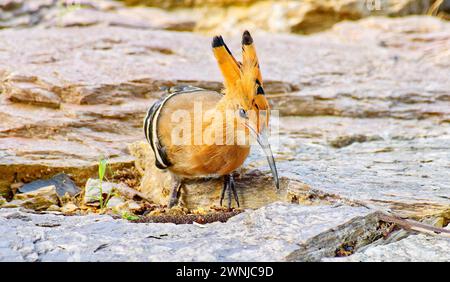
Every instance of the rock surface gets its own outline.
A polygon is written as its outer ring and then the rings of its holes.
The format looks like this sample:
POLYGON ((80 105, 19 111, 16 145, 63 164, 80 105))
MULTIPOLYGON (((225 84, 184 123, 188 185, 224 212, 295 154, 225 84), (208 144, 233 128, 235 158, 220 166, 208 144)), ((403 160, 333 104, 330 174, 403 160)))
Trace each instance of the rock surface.
MULTIPOLYGON (((304 182, 312 188, 334 195, 394 209, 408 215, 417 217, 444 212, 449 206, 449 159, 450 81, 446 71, 450 65, 449 48, 449 23, 430 17, 410 17, 399 19, 372 18, 355 23, 340 23, 330 32, 304 37, 288 35, 270 35, 271 41, 256 35, 267 92, 274 106, 281 114, 279 144, 274 149, 282 177, 304 182), (345 140, 335 148, 334 140, 345 140), (284 117, 284 115, 299 115, 303 117, 284 117)), ((4 44, 0 52, 1 101, 0 150, 0 171, 4 188, 16 181, 27 182, 63 171, 67 173, 80 185, 97 174, 97 160, 103 156, 108 158, 113 172, 132 167, 134 158, 128 153, 128 143, 144 139, 140 125, 145 111, 161 93, 157 87, 188 83, 218 91, 221 79, 209 47, 210 38, 192 34, 92 26, 83 28, 5 30, 0 32, 0 38, 4 44), (48 102, 42 104, 44 92, 48 102)), ((255 153, 245 168, 267 171, 264 158, 255 153)), ((237 40, 231 40, 230 49, 237 50, 237 40)))
POLYGON ((368 209, 342 206, 306 207, 290 204, 275 203, 263 208, 237 215, 225 223, 204 224, 203 228, 196 225, 182 225, 151 223, 147 224, 130 223, 123 220, 115 220, 108 216, 91 215, 66 217, 54 215, 35 215, 9 209, 0 209, 0 232, 5 235, 0 243, 0 261, 262 261, 279 261, 284 259, 296 250, 314 248, 320 245, 324 249, 320 252, 311 252, 307 257, 297 256, 297 260, 317 260, 325 256, 334 256, 335 249, 341 244, 344 237, 356 233, 363 233, 373 227, 364 225, 363 221, 369 221, 373 216, 368 209))
POLYGON ((71 203, 69 202, 61 207, 61 212, 65 215, 69 215, 73 214, 80 209, 79 208, 79 207, 73 203, 71 203))
POLYGON ((114 188, 117 184, 112 183, 105 181, 101 181, 98 179, 93 179, 91 178, 87 180, 85 187, 85 191, 84 195, 83 200, 84 203, 89 205, 90 204, 98 205, 101 198, 99 197, 105 198, 114 194, 114 188))
POLYGON ((76 1, 54 0, 35 0, 31 1, 23 0, 6 0, 0 3, 0 28, 29 27, 37 25, 47 27, 83 27, 96 25, 111 26, 118 26, 127 28, 146 29, 162 29, 184 31, 191 31, 195 28, 198 18, 187 11, 177 11, 175 13, 161 9, 140 7, 128 8, 118 1, 106 0, 90 0, 76 1))
POLYGON ((385 230, 379 226, 377 216, 368 209, 341 205, 327 206, 304 206, 282 203, 274 203, 257 210, 244 212, 230 219, 225 223, 218 222, 201 226, 190 224, 179 225, 163 223, 133 223, 123 220, 117 220, 105 215, 69 216, 27 213, 16 209, 0 209, 0 230, 3 235, 0 245, 0 261, 321 261, 448 261, 449 240, 421 235, 411 235, 399 241, 367 248, 350 256, 337 258, 337 250, 344 245, 360 248, 378 239, 385 230))
POLYGON ((402 16, 414 14, 426 14, 429 10, 435 14, 445 12, 448 4, 444 3, 436 9, 432 8, 433 0, 401 0, 379 1, 344 0, 326 1, 322 0, 286 1, 262 0, 206 1, 144 1, 128 0, 123 2, 130 5, 143 4, 151 6, 126 7, 118 1, 104 0, 85 0, 76 2, 61 0, 5 0, 0 5, 0 28, 23 27, 39 25, 44 26, 70 27, 77 26, 83 27, 96 25, 115 26, 138 29, 162 29, 184 31, 193 31, 210 34, 217 33, 236 34, 246 29, 273 32, 293 32, 307 34, 329 29, 335 24, 344 20, 355 20, 371 16, 402 16))
MULTIPOLYGON (((431 17, 417 16, 402 18, 373 17, 355 22, 338 23, 329 31, 308 36, 254 32, 268 98, 281 115, 278 121, 279 136, 273 136, 272 145, 282 181, 283 193, 275 195, 266 160, 256 149, 238 173, 238 183, 244 207, 261 209, 235 217, 225 224, 215 223, 206 227, 148 224, 136 225, 104 216, 70 217, 25 214, 14 210, 0 209, 0 234, 6 234, 0 245, 0 260, 170 260, 184 257, 188 260, 258 260, 318 260, 332 257, 344 238, 354 238, 352 230, 365 231, 359 234, 373 233, 375 219, 361 205, 377 209, 389 209, 403 216, 420 219, 428 216, 448 218, 450 206, 450 66, 450 23, 431 17), (202 242, 214 242, 213 237, 221 239, 203 254, 196 252, 202 242), (243 234, 235 250, 229 243, 235 234, 243 234), (284 204, 265 205, 278 200, 299 203, 304 207, 284 204), (263 228, 284 230, 286 234, 270 234, 263 228), (167 239, 153 239, 164 234, 171 234, 167 239), (274 243, 263 246, 257 243, 266 240, 274 243), (138 242, 130 251, 129 240, 138 242), (313 248, 327 245, 321 251, 313 248), (342 233, 329 233, 336 228, 342 233)), ((185 83, 218 91, 221 87, 221 77, 210 49, 210 38, 199 34, 158 30, 201 30, 199 14, 216 7, 206 7, 184 17, 184 7, 168 13, 151 7, 126 8, 118 2, 100 1, 74 9, 59 10, 54 1, 2 1, 1 24, 5 26, 36 26, 32 28, 0 30, 0 200, 4 207, 28 201, 25 194, 17 194, 12 202, 4 203, 3 198, 10 199, 23 184, 65 172, 81 188, 89 178, 98 176, 98 159, 107 159, 114 176, 136 188, 142 173, 142 192, 155 202, 165 203, 168 195, 155 188, 156 179, 167 186, 167 177, 155 177, 160 171, 148 169, 148 146, 143 145, 142 119, 147 109, 163 92, 158 89, 185 83), (142 149, 139 154, 129 148, 129 144, 142 149)), ((263 15, 249 26, 239 10, 248 11, 274 4, 268 0, 228 9, 231 21, 217 15, 223 25, 212 22, 205 25, 204 31, 226 26, 237 30, 239 26, 233 18, 236 14, 250 30, 289 30, 301 32, 314 31, 314 19, 323 8, 291 16, 302 20, 279 24, 277 18, 269 24, 263 15)), ((348 259, 422 260, 422 255, 400 250, 411 245, 423 244, 433 250, 425 241, 435 242, 424 237, 414 235, 395 243, 399 256, 381 257, 382 245, 359 251, 348 259)), ((217 205, 220 180, 189 185, 188 192, 196 202, 183 197, 182 204, 190 208, 217 205)), ((57 189, 51 189, 51 200, 37 208, 72 213, 77 211, 77 205, 57 202, 57 189)), ((232 50, 240 50, 239 38, 230 35, 226 40, 232 50)), ((336 15, 349 8, 341 5, 339 11, 334 7, 322 12, 336 15)), ((131 202, 113 203, 128 210, 139 208, 131 202)), ((413 9, 409 1, 398 1, 400 9, 413 9)), ((340 17, 322 21, 325 26, 340 21, 340 17)), ((447 243, 437 239, 436 244, 445 247, 447 243)), ((274 15, 283 10, 275 7, 274 15)))
POLYGON ((275 32, 286 32, 311 33, 328 29, 338 22, 345 20, 354 20, 372 16, 403 16, 413 14, 426 14, 434 1, 426 0, 401 0, 379 1, 341 0, 330 1, 324 0, 285 1, 263 0, 234 0, 210 1, 206 0, 194 1, 127 0, 126 4, 144 4, 155 7, 170 8, 171 14, 182 14, 188 9, 196 15, 195 31, 211 33, 218 32, 235 33, 247 29, 275 32))
MULTIPOLYGON (((94 26, 82 28, 6 30, 0 32, 0 38, 4 44, 0 52, 1 101, 0 150, 1 159, 0 170, 6 184, 16 181, 28 181, 50 176, 63 171, 70 174, 79 186, 96 173, 98 159, 103 156, 109 159, 113 169, 120 170, 132 166, 134 160, 127 152, 127 144, 142 139, 141 121, 146 110, 160 94, 157 87, 188 83, 211 89, 219 89, 221 79, 209 47, 210 38, 190 34, 94 26)), ((412 17, 401 19, 369 19, 356 23, 340 24, 330 32, 307 37, 287 35, 270 35, 272 40, 264 40, 262 36, 256 36, 267 91, 276 109, 283 115, 330 115, 356 118, 369 117, 391 117, 403 119, 429 118, 435 120, 444 133, 448 127, 449 114, 448 99, 449 79, 445 70, 450 66, 450 57, 444 52, 450 45, 448 38, 449 24, 434 18, 412 17)), ((236 39, 229 45, 234 50, 238 49, 236 39)))
POLYGON ((357 262, 361 261, 366 262, 417 262, 446 262, 450 261, 450 255, 448 251, 450 247, 450 239, 446 238, 440 238, 432 237, 421 234, 419 235, 412 235, 399 241, 384 245, 375 246, 360 252, 357 252, 351 256, 342 258, 334 258, 322 259, 325 261, 346 261, 357 262))
MULTIPOLYGON (((447 214, 450 207, 450 180, 449 173, 450 157, 449 142, 450 126, 446 123, 441 123, 430 120, 404 120, 388 118, 358 119, 339 117, 313 117, 309 118, 285 117, 280 127, 280 137, 274 150, 281 176, 301 181, 312 188, 333 195, 380 208, 387 208, 405 216, 420 218, 428 215, 447 214), (329 140, 334 140, 338 136, 360 135, 371 136, 375 133, 382 139, 353 144, 337 149, 328 144, 329 140)), ((260 155, 255 161, 249 160, 248 169, 259 169, 269 173, 264 161, 264 157, 260 155)))
MULTIPOLYGON (((387 118, 358 119, 342 117, 282 117, 279 128, 280 136, 272 142, 282 182, 280 194, 275 193, 270 173, 264 156, 256 149, 237 176, 239 196, 244 207, 256 208, 277 200, 295 201, 305 204, 317 202, 332 202, 340 199, 384 209, 390 209, 403 216, 420 218, 431 215, 448 214, 450 203, 450 182, 449 177, 450 145, 449 141, 450 127, 445 123, 440 123, 433 120, 407 120, 387 118), (328 143, 337 139, 351 140, 355 135, 360 142, 341 142, 339 148, 328 143)), ((133 144, 129 150, 136 156, 136 166, 144 171, 140 189, 157 203, 166 204, 171 186, 170 175, 154 167, 152 151, 144 141, 133 144)), ((186 207, 217 205, 221 188, 221 181, 210 181, 205 184, 192 183, 183 188, 181 201, 186 207)))
POLYGON ((14 196, 13 200, 3 205, 2 207, 22 207, 28 209, 39 211, 45 210, 54 205, 58 206, 60 202, 60 199, 58 195, 56 187, 53 185, 49 185, 51 186, 44 187, 30 192, 18 194, 14 196))
POLYGON ((26 193, 34 191, 43 187, 53 185, 56 187, 56 191, 59 197, 65 196, 66 194, 70 196, 74 196, 80 193, 80 189, 76 185, 66 174, 58 174, 53 177, 49 179, 45 180, 37 180, 26 184, 22 186, 17 191, 21 193, 26 193))

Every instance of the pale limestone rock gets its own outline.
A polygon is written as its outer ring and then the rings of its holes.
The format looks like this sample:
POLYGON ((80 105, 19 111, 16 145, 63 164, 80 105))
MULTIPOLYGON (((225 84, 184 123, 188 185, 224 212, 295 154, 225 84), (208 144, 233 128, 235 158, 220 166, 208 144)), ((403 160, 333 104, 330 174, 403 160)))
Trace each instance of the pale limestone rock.
POLYGON ((23 27, 39 25, 46 27, 85 27, 94 25, 117 26, 140 29, 163 29, 183 31, 192 31, 195 27, 198 17, 194 14, 187 12, 180 11, 174 12, 166 11, 162 9, 141 7, 129 8, 117 1, 107 0, 83 0, 79 6, 76 2, 65 1, 68 5, 62 5, 64 1, 40 0, 27 1, 23 0, 14 0, 0 5, 0 27, 4 28, 15 27, 23 27))
MULTIPOLYGON (((431 17, 408 17, 398 19, 370 18, 356 22, 340 23, 327 32, 306 37, 283 34, 255 34, 267 95, 281 115, 280 125, 282 134, 279 144, 274 149, 281 176, 296 183, 306 183, 313 190, 336 197, 367 202, 419 217, 443 212, 449 204, 448 159, 448 123, 450 116, 448 101, 448 76, 445 71, 450 67, 448 32, 450 23, 431 17), (378 135, 383 139, 351 144, 340 148, 332 148, 327 141, 357 135, 368 136, 378 135)), ((30 182, 37 179, 47 178, 64 171, 80 186, 99 173, 97 165, 99 157, 107 157, 112 171, 120 171, 134 166, 127 144, 144 139, 141 126, 146 110, 161 93, 158 86, 171 86, 184 83, 216 90, 220 90, 222 78, 210 50, 210 37, 192 34, 113 27, 91 26, 83 28, 63 28, 7 30, 0 31, 2 50, 0 54, 0 83, 3 93, 22 90, 11 82, 20 81, 51 92, 61 98, 60 107, 56 108, 10 100, 2 93, 0 104, 0 174, 3 178, 0 187, 10 191, 9 185, 14 182, 30 182)), ((242 178, 253 169, 263 172, 268 188, 271 181, 266 162, 256 151, 244 166, 242 178)), ((204 191, 199 189, 199 195, 211 195, 207 202, 217 204, 221 184, 217 182, 204 191)), ((239 37, 227 37, 231 51, 239 50, 239 37)))
POLYGON ((304 207, 297 205, 282 203, 276 203, 254 211, 245 212, 230 219, 225 223, 217 222, 205 225, 201 228, 192 224, 130 223, 125 220, 116 220, 104 215, 71 216, 67 217, 47 214, 43 215, 30 214, 8 209, 0 209, 0 233, 4 235, 0 244, 0 261, 8 260, 43 261, 284 261, 291 254, 299 250, 310 250, 307 255, 296 255, 295 260, 319 260, 325 256, 334 256, 334 251, 342 242, 345 237, 351 238, 357 234, 374 234, 377 225, 369 225, 376 219, 369 209, 344 206, 316 206, 304 207), (319 246, 323 249, 319 252, 314 250, 319 246))
MULTIPOLYGON (((273 147, 282 179, 282 192, 275 194, 264 156, 255 151, 238 174, 238 187, 242 205, 247 208, 265 207, 238 217, 225 224, 208 225, 203 233, 196 227, 145 224, 138 226, 100 216, 68 218, 30 215, 15 211, 0 210, 0 234, 4 234, 0 243, 0 260, 170 260, 174 259, 211 260, 258 260, 318 260, 330 256, 345 238, 356 238, 373 232, 376 219, 357 208, 335 205, 344 203, 356 206, 360 203, 377 208, 387 208, 408 217, 447 216, 450 203, 449 162, 449 83, 447 71, 450 66, 449 23, 432 17, 412 17, 393 19, 374 17, 356 22, 336 23, 344 19, 355 19, 372 15, 400 15, 425 12, 430 1, 391 0, 379 11, 370 11, 358 1, 306 1, 301 5, 296 1, 244 1, 246 5, 237 7, 235 0, 224 2, 228 7, 205 5, 191 13, 183 8, 168 11, 142 7, 129 9, 114 1, 86 1, 86 7, 61 14, 53 1, 43 0, 30 1, 7 1, 0 2, 0 27, 39 25, 38 29, 0 30, 0 176, 0 192, 10 199, 17 190, 10 185, 50 177, 60 172, 69 173, 79 186, 96 175, 98 157, 107 157, 112 171, 132 167, 134 161, 143 174, 141 189, 156 203, 166 204, 171 178, 154 167, 146 143, 132 143, 143 139, 141 124, 146 110, 162 93, 158 87, 189 84, 219 91, 222 79, 210 51, 210 37, 192 34, 157 31, 152 29, 189 30, 228 33, 251 29, 257 44, 267 94, 275 109, 280 109, 280 139, 273 147), (173 241, 159 242, 155 249, 148 249, 148 233, 168 232, 176 241, 178 234, 194 234, 183 239, 184 248, 178 249, 173 241), (331 27, 330 31, 306 37, 266 33, 262 31, 311 33, 331 27), (66 234, 74 226, 80 227, 78 238, 88 238, 86 246, 66 234), (308 207, 296 207, 284 204, 266 205, 277 200, 299 203, 308 207), (238 233, 237 251, 226 248, 238 233), (129 253, 129 240, 136 240, 139 250, 129 253), (201 254, 197 252, 204 242, 213 243, 201 254), (96 252, 99 239, 109 246, 96 252), (279 228, 286 233, 275 236, 270 233, 279 228), (136 231, 135 237, 128 237, 128 228, 136 231), (273 244, 269 246, 257 245, 267 239, 273 244), (127 150, 127 144, 134 144, 138 150, 127 150), (69 247, 64 251, 57 248, 61 243, 69 247)), ((415 235, 388 245, 371 246, 346 259, 351 260, 448 260, 442 250, 448 249, 448 241, 415 235)), ((188 184, 182 193, 181 204, 192 208, 217 206, 221 180, 188 184)), ((16 197, 1 207, 20 207, 58 211, 60 202, 53 188, 42 188, 16 197)), ((238 36, 226 36, 232 52, 240 49, 238 36)), ((122 202, 122 209, 139 211, 140 205, 133 201, 122 202)), ((72 212, 77 210, 67 202, 62 209, 72 212)), ((121 204, 114 196, 110 205, 121 204)), ((196 1, 201 6, 207 1, 196 1)))
POLYGON ((3 207, 23 207, 29 209, 40 211, 48 208, 53 205, 59 205, 60 201, 54 185, 49 186, 41 188, 37 190, 30 192, 26 193, 16 194, 11 202, 4 204, 3 207))
POLYGON ((46 210, 48 212, 61 212, 61 207, 57 205, 53 205, 49 206, 46 210))
POLYGON ((69 202, 62 206, 60 211, 64 214, 69 214, 69 215, 74 213, 79 210, 79 207, 73 203, 69 202))
POLYGON ((235 34, 246 29, 274 32, 283 32, 312 33, 325 30, 344 20, 354 20, 372 16, 403 16, 413 14, 426 14, 433 1, 427 0, 401 0, 379 1, 341 0, 332 1, 324 0, 284 1, 267 0, 263 1, 144 1, 129 0, 129 4, 141 3, 156 7, 172 7, 171 14, 179 15, 187 11, 196 16, 195 31, 204 32, 211 34, 220 33, 235 34))
POLYGON ((91 178, 87 180, 84 191, 84 196, 83 201, 85 204, 92 205, 98 205, 101 197, 105 199, 109 195, 113 196, 115 189, 114 191, 114 186, 119 184, 117 184, 105 181, 101 181, 98 179, 93 179, 91 178))
POLYGON ((142 206, 134 201, 129 200, 125 202, 125 208, 130 211, 132 212, 136 212, 140 210, 142 210, 142 206))
POLYGON ((110 198, 106 206, 108 207, 106 208, 110 208, 114 210, 118 209, 125 204, 125 202, 122 198, 117 196, 114 196, 110 198))
POLYGON ((370 262, 446 262, 450 261, 450 255, 448 251, 450 248, 450 238, 444 238, 434 237, 427 235, 420 234, 418 235, 411 235, 399 241, 387 244, 370 247, 361 252, 357 252, 351 256, 340 258, 323 259, 327 261, 370 262))
MULTIPOLYGON (((267 0, 253 1, 242 0, 222 1, 128 1, 128 4, 142 3, 153 7, 126 7, 121 2, 107 0, 99 1, 88 0, 82 1, 82 5, 61 5, 61 1, 37 0, 32 1, 16 0, 0 5, 0 27, 18 27, 38 25, 64 27, 76 26, 83 27, 97 25, 117 26, 141 29, 163 29, 185 31, 195 31, 212 34, 219 33, 234 34, 246 29, 274 32, 288 32, 311 33, 327 29, 344 20, 354 20, 371 16, 402 16, 414 14, 426 14, 430 8, 433 1, 429 0, 401 0, 379 1, 344 0, 328 1, 324 0, 284 1, 267 0)), ((444 3, 439 11, 447 11, 448 4, 444 3)))
POLYGON ((58 174, 51 178, 38 180, 22 185, 18 188, 18 192, 25 193, 29 192, 51 185, 55 186, 59 197, 63 199, 65 197, 70 198, 75 196, 79 194, 80 190, 72 180, 67 174, 62 173, 58 174))
POLYGON ((126 200, 126 201, 120 197, 117 196, 113 196, 108 202, 106 206, 106 207, 111 209, 114 212, 121 215, 125 213, 129 213, 133 214, 134 213, 143 211, 143 206, 140 204, 132 200, 126 200))
POLYGON ((24 103, 41 106, 53 108, 59 108, 61 101, 60 97, 54 93, 44 88, 40 87, 33 83, 29 82, 14 81, 14 78, 6 78, 4 82, 6 91, 4 93, 5 97, 11 101, 14 102, 24 103))

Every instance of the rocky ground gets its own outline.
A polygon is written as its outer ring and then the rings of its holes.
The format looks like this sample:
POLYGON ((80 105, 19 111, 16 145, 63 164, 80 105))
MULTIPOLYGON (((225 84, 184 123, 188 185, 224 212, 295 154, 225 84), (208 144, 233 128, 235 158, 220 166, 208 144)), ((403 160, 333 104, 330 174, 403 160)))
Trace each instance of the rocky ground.
MULTIPOLYGON (((334 261, 409 260, 448 260, 449 239, 408 232, 380 217, 379 211, 387 211, 439 227, 447 226, 450 216, 450 23, 434 17, 414 16, 399 18, 371 17, 354 22, 341 22, 326 31, 306 36, 268 33, 260 30, 255 35, 266 91, 274 109, 279 110, 279 137, 272 138, 274 153, 282 180, 282 190, 275 194, 265 158, 256 149, 237 176, 238 190, 245 211, 223 223, 195 224, 149 223, 157 217, 195 215, 193 221, 203 223, 202 215, 224 213, 217 207, 220 182, 215 181, 191 183, 183 190, 182 207, 170 211, 162 206, 167 200, 168 176, 153 167, 141 127, 146 109, 164 92, 159 88, 187 84, 217 90, 221 88, 221 78, 210 48, 210 36, 173 30, 194 30, 178 28, 186 18, 171 18, 170 26, 133 16, 137 12, 116 2, 102 1, 96 5, 62 13, 49 1, 48 6, 4 6, 3 20, 10 28, 0 31, 0 203, 0 234, 6 234, 0 241, 0 260, 38 261, 59 260, 221 260, 330 260, 334 261), (99 192, 98 167, 100 158, 108 159, 107 179, 99 192), (106 208, 99 207, 100 194, 111 199, 106 208), (8 13, 22 15, 9 18, 8 13)), ((225 37, 231 50, 240 51, 238 36, 225 37)))

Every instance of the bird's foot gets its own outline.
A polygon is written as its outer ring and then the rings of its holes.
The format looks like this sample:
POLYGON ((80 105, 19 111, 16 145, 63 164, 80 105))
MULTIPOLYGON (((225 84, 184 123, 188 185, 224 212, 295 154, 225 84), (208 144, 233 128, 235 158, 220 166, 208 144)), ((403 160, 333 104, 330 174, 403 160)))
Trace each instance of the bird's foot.
POLYGON ((221 192, 220 202, 220 206, 222 206, 223 200, 225 195, 225 191, 229 192, 228 193, 228 207, 229 211, 231 208, 232 200, 233 196, 238 208, 240 206, 237 191, 236 192, 234 178, 232 174, 229 175, 225 175, 224 178, 224 183, 223 188, 221 192))

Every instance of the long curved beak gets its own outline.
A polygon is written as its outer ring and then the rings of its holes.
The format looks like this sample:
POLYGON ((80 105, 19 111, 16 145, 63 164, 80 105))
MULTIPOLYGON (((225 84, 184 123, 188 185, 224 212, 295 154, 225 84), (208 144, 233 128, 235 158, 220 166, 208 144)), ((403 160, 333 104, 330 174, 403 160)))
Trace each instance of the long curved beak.
POLYGON ((252 126, 247 123, 246 124, 246 125, 252 133, 263 150, 265 154, 273 176, 276 188, 279 189, 279 181, 278 174, 275 162, 268 138, 267 133, 266 127, 263 127, 261 131, 258 134, 257 132, 252 126))

